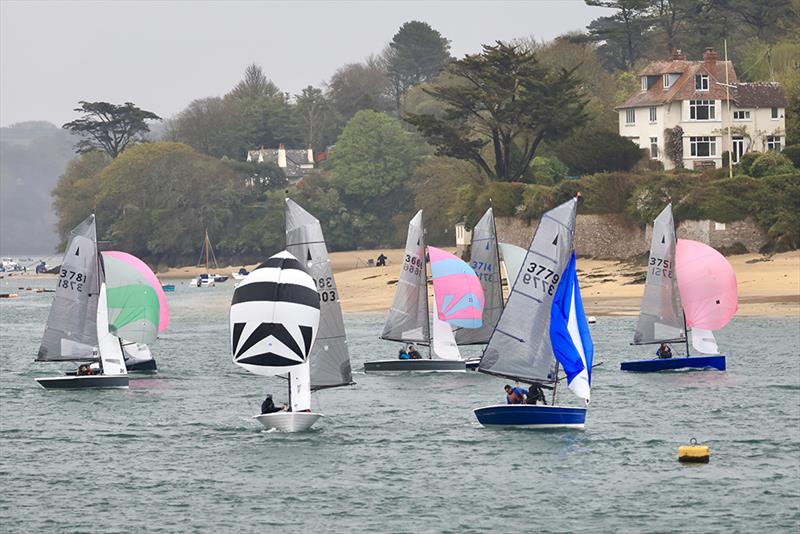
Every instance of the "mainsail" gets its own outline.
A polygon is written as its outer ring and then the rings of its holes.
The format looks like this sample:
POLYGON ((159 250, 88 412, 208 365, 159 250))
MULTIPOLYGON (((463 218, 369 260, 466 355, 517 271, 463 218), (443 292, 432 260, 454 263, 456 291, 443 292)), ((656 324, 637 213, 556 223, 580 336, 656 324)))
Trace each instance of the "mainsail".
POLYGON ((47 323, 36 361, 49 361, 89 360, 94 358, 93 351, 98 344, 97 329, 97 315, 98 297, 103 275, 99 265, 95 221, 95 216, 91 215, 71 231, 70 238, 59 273, 57 288, 49 314, 47 323))
POLYGON ((427 278, 425 260, 425 250, 422 209, 412 219, 409 224, 403 264, 397 284, 394 299, 382 333, 380 337, 387 340, 408 342, 429 343, 430 331, 428 311, 427 278))
POLYGON ((316 341, 309 356, 311 389, 340 386, 352 383, 352 372, 340 302, 322 230, 318 220, 291 199, 286 199, 286 249, 303 263, 315 281, 320 297, 320 321, 316 341))
POLYGON ((685 340, 685 332, 682 309, 676 281, 676 236, 671 204, 668 204, 654 221, 645 289, 641 304, 639 317, 634 335, 634 344, 645 344, 685 340))
POLYGON ((503 309, 502 283, 495 223, 492 208, 489 208, 473 229, 472 235, 470 265, 480 280, 485 300, 482 317, 482 327, 475 329, 458 329, 455 333, 456 342, 460 345, 487 343, 503 309))
POLYGON ((516 279, 503 312, 485 350, 479 366, 481 372, 529 382, 551 383, 555 381, 554 356, 549 334, 553 300, 561 278, 573 252, 573 241, 577 204, 577 199, 572 199, 547 212, 543 215, 525 258, 520 275, 516 279))
POLYGON ((318 330, 320 311, 320 297, 315 282, 297 259, 286 250, 271 257, 246 276, 234 291, 230 311, 231 349, 234 363, 256 374, 271 376, 293 371, 307 361, 318 330))

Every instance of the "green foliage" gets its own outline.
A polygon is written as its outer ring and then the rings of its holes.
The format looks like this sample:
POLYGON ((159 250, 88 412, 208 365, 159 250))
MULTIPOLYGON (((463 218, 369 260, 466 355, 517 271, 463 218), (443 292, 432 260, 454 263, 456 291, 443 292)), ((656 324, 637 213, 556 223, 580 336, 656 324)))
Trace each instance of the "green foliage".
POLYGON ((567 177, 569 169, 558 159, 554 157, 550 157, 536 156, 532 161, 529 169, 526 175, 526 182, 544 185, 554 185, 567 177))
POLYGON ((558 192, 556 188, 543 185, 533 184, 526 185, 522 193, 522 202, 524 206, 523 216, 529 219, 539 218, 545 212, 556 205, 556 198, 558 192))
POLYGON ((795 167, 800 168, 800 144, 796 145, 791 145, 786 147, 781 153, 783 155, 791 161, 795 167))
POLYGON ((795 170, 791 160, 785 156, 775 151, 768 151, 759 155, 752 163, 749 169, 749 174, 754 177, 759 177, 784 174, 790 173, 795 170))
POLYGON ((747 175, 751 175, 751 168, 756 159, 760 158, 761 152, 748 152, 740 156, 739 167, 743 173, 747 175))
POLYGON ((139 108, 129 102, 122 105, 117 105, 104 102, 93 102, 79 101, 80 107, 73 110, 83 114, 81 118, 64 124, 63 128, 81 137, 80 141, 76 145, 77 153, 83 153, 98 149, 105 151, 110 157, 115 158, 130 144, 142 140, 144 134, 150 131, 146 121, 151 120, 161 121, 160 117, 153 113, 139 108))
POLYGON ((477 212, 482 214, 491 206, 496 217, 506 217, 516 215, 518 207, 522 205, 522 194, 526 186, 522 183, 494 182, 490 182, 478 193, 475 203, 475 208, 477 212))
POLYGON ((559 159, 565 163, 570 169, 579 174, 589 174, 598 172, 619 170, 624 171, 630 170, 642 157, 641 149, 630 140, 622 137, 615 131, 608 130, 603 127, 594 124, 576 131, 560 144, 556 150, 559 159))
POLYGON ((773 249, 778 252, 800 248, 800 219, 797 214, 800 213, 800 173, 795 171, 790 174, 779 176, 768 176, 758 180, 762 190, 751 198, 753 211, 757 222, 766 229, 773 249))
POLYGON ((328 84, 328 95, 334 109, 341 117, 343 121, 349 121, 359 110, 371 110, 381 112, 390 110, 393 106, 390 97, 390 82, 387 76, 384 63, 379 57, 369 57, 365 62, 349 64, 342 67, 335 72, 328 84))
POLYGON ((583 177, 580 181, 582 195, 584 199, 584 211, 590 213, 621 213, 625 212, 629 200, 635 188, 636 184, 632 175, 625 173, 602 173, 583 177))
POLYGON ((66 172, 61 176, 51 194, 53 198, 53 206, 58 218, 57 227, 61 240, 61 246, 65 245, 70 231, 93 211, 97 195, 100 190, 100 183, 99 174, 112 160, 105 152, 97 150, 84 153, 76 157, 69 162, 66 172))
POLYGON ((676 126, 671 129, 665 129, 664 133, 665 143, 665 153, 670 159, 672 161, 676 168, 681 169, 684 167, 683 160, 683 130, 680 126, 676 126))
MULTIPOLYGON (((635 221, 643 225, 651 223, 667 203, 672 202, 676 218, 680 219, 685 212, 680 202, 688 190, 689 180, 678 174, 651 173, 641 177, 633 190, 627 206, 627 213, 635 221)), ((688 175, 689 179, 695 179, 696 175, 688 175)))

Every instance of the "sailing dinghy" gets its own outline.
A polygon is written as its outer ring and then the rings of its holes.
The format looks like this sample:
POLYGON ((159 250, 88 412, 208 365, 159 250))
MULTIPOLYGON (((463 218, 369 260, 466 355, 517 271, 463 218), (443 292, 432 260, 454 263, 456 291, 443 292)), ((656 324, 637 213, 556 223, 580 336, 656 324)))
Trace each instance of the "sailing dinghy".
POLYGON ((97 246, 95 216, 91 215, 72 230, 59 273, 58 283, 40 348, 36 360, 40 362, 64 361, 83 362, 100 361, 100 374, 69 375, 35 379, 44 389, 113 388, 128 388, 129 382, 120 340, 109 331, 107 288, 97 246))
POLYGON ((518 275, 510 291, 509 298, 481 359, 478 371, 499 377, 552 389, 552 405, 514 404, 498 404, 475 409, 474 413, 480 424, 489 427, 517 427, 533 429, 562 428, 584 428, 587 407, 556 406, 559 366, 564 368, 569 388, 588 404, 590 398, 593 346, 582 304, 576 271, 576 260, 573 243, 577 204, 577 197, 545 213, 542 217, 518 275))
POLYGON ((311 386, 309 356, 318 332, 320 317, 320 296, 316 289, 316 283, 297 259, 286 250, 271 257, 246 276, 234 290, 230 311, 231 347, 234 363, 255 374, 269 376, 288 374, 289 410, 253 416, 266 428, 293 432, 309 429, 323 415, 311 412, 311 386))
POLYGON ((646 283, 633 343, 638 345, 682 342, 686 344, 686 357, 659 358, 621 362, 621 371, 652 372, 681 369, 726 369, 726 357, 720 354, 713 333, 726 325, 738 310, 738 294, 735 274, 731 265, 722 255, 711 247, 695 241, 676 239, 672 207, 669 203, 654 221, 646 283), (686 328, 692 328, 692 346, 703 355, 691 357, 686 328))
MULTIPOLYGON (((451 325, 444 317, 448 313, 438 310, 434 313, 432 331, 429 316, 426 250, 424 239, 423 213, 420 209, 409 223, 403 266, 396 287, 394 299, 380 339, 412 344, 427 345, 429 349, 428 358, 402 360, 397 358, 367 361, 364 366, 364 372, 397 372, 466 371, 465 362, 458 350, 451 325)), ((470 323, 480 328, 483 302, 483 293, 477 276, 466 263, 443 250, 427 247, 442 264, 441 270, 434 273, 434 296, 440 303, 455 304, 454 298, 468 309, 477 310, 477 320, 470 323), (464 275, 468 277, 470 272, 473 280, 471 293, 464 285, 448 288, 443 285, 437 296, 436 280, 439 276, 464 275), (476 308, 477 300, 469 300, 471 294, 474 298, 480 292, 480 308, 476 308)))

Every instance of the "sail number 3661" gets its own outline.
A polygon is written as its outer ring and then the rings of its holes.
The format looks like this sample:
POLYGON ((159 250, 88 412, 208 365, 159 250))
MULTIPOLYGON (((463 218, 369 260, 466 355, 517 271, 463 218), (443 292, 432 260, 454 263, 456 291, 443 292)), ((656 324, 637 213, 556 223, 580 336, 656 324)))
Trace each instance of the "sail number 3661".
POLYGON ((60 278, 58 282, 59 286, 64 288, 82 292, 83 286, 86 280, 86 275, 82 273, 65 269, 61 269, 60 274, 60 278))
POLYGON ((540 289, 548 295, 553 295, 559 281, 559 275, 550 269, 533 262, 531 262, 523 274, 522 279, 523 283, 530 285, 537 289, 540 289))

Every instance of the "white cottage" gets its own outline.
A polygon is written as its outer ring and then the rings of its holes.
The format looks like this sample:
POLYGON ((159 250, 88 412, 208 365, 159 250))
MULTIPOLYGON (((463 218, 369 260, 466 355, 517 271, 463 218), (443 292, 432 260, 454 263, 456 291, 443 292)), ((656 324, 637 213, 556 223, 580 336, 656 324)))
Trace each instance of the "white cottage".
POLYGON ((666 169, 673 169, 677 163, 670 157, 668 137, 680 134, 678 159, 689 169, 721 167, 723 151, 731 151, 734 163, 738 162, 743 153, 753 151, 781 150, 785 143, 785 112, 787 101, 782 87, 775 83, 760 84, 750 83, 739 83, 732 63, 718 60, 716 51, 708 47, 702 61, 690 61, 677 49, 670 60, 652 62, 640 72, 641 89, 616 108, 619 114, 619 133, 649 152, 651 159, 661 161, 666 169), (726 86, 730 97, 730 104, 726 92, 726 86), (732 136, 729 142, 728 127, 732 136))

